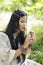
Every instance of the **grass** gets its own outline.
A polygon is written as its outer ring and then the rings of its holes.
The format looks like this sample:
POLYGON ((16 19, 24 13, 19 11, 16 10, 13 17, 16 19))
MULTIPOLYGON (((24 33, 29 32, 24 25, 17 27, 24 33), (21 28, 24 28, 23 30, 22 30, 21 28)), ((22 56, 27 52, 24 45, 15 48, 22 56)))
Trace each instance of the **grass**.
POLYGON ((31 59, 43 65, 43 44, 41 45, 37 44, 39 43, 36 44, 37 43, 33 44, 32 49, 31 55, 30 55, 29 59, 31 59))

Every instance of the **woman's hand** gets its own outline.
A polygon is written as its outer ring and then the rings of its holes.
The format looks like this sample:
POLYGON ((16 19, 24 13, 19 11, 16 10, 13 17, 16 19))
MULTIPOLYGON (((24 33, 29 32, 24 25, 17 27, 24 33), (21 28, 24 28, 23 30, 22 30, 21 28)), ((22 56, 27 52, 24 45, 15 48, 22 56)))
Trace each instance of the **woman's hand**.
POLYGON ((34 32, 29 32, 24 42, 24 48, 27 48, 29 44, 32 44, 35 40, 36 39, 35 34, 34 32))
POLYGON ((15 59, 19 56, 20 56, 22 52, 21 49, 17 49, 14 55, 14 59, 15 59))

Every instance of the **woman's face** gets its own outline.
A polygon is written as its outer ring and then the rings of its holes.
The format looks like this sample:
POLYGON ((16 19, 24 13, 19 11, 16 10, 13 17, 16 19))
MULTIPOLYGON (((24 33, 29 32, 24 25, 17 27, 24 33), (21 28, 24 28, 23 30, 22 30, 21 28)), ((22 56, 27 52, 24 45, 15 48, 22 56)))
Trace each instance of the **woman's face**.
POLYGON ((19 27, 20 31, 25 31, 26 29, 26 24, 27 18, 28 17, 24 16, 20 18, 19 23, 19 27))

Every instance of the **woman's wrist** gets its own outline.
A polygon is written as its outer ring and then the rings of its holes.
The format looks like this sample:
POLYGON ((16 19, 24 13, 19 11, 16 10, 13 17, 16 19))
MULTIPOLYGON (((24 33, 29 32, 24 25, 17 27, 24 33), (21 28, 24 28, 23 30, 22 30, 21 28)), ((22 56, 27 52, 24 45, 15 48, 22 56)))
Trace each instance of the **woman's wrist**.
POLYGON ((26 54, 26 50, 22 44, 20 48, 23 54, 26 54))

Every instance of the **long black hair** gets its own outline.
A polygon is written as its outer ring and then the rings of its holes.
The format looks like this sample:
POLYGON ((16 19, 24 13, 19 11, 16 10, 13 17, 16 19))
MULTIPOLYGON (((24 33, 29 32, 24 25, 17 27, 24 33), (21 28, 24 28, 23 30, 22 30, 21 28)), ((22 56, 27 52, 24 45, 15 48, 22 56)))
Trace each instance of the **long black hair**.
MULTIPOLYGON (((17 29, 19 29, 19 21, 20 17, 27 16, 27 15, 24 11, 20 10, 16 10, 13 12, 8 25, 6 30, 6 34, 7 34, 10 40, 12 49, 16 49, 17 48, 17 44, 16 47, 13 41, 13 33, 16 33, 17 29)), ((19 37, 23 36, 22 39, 24 37, 23 34, 19 37)))

